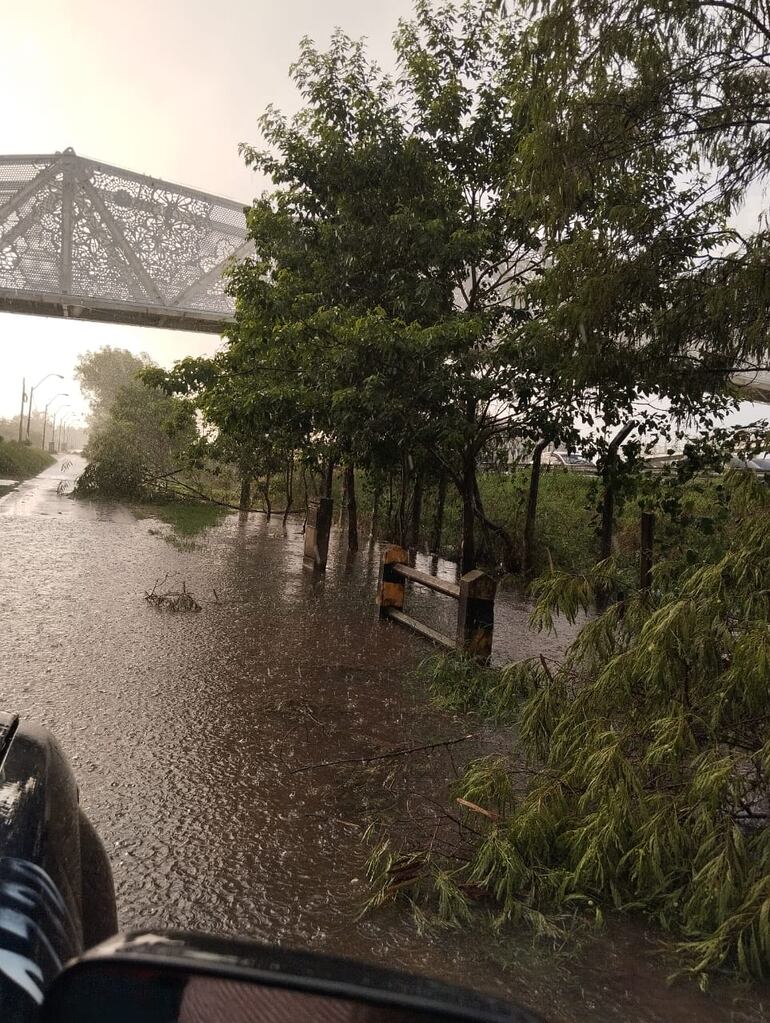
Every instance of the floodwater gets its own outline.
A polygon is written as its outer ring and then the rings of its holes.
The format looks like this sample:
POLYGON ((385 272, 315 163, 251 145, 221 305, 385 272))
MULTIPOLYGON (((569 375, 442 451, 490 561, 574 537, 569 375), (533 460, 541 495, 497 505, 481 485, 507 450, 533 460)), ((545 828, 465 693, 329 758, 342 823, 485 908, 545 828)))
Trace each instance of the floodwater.
MULTIPOLYGON (((120 506, 76 502, 56 493, 82 470, 83 461, 73 456, 66 472, 59 464, 0 500, 0 651, 3 669, 0 705, 53 728, 74 764, 84 807, 104 839, 113 864, 123 928, 152 925, 206 930, 333 952, 427 973, 523 1002, 552 1020, 763 1020, 766 993, 718 986, 708 997, 686 984, 666 985, 674 966, 644 929, 621 923, 576 950, 534 946, 528 932, 508 932, 495 939, 481 920, 473 930, 418 933, 404 912, 394 907, 359 918, 366 892, 362 831, 372 818, 403 819, 446 797, 447 786, 467 758, 502 741, 492 734, 446 749, 426 751, 395 762, 311 767, 329 760, 374 756, 397 747, 424 745, 478 731, 478 722, 436 711, 404 676, 431 648, 421 639, 375 616, 378 549, 364 549, 350 566, 333 543, 325 579, 303 568, 301 525, 228 514, 195 536, 120 506), (165 578, 164 587, 185 585, 203 607, 198 614, 164 614, 146 603, 144 593, 165 578)), ((526 630, 527 604, 505 593, 498 604, 496 658, 558 651, 568 637, 535 637, 526 630)), ((414 594, 411 609, 447 628, 446 598, 414 594)))

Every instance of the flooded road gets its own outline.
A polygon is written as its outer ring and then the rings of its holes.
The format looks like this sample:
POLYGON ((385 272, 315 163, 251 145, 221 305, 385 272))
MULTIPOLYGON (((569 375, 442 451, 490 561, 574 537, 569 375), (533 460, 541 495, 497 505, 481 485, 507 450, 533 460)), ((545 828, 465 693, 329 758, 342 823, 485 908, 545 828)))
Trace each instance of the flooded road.
MULTIPOLYGON (((760 995, 724 988, 706 998, 689 986, 666 987, 672 967, 643 930, 619 926, 578 953, 535 948, 526 931, 493 938, 486 927, 419 936, 400 909, 358 917, 365 897, 363 830, 372 818, 409 814, 422 793, 442 800, 457 768, 480 747, 464 745, 414 756, 405 772, 306 767, 326 760, 375 755, 402 745, 417 746, 474 732, 479 724, 434 710, 404 677, 431 649, 423 640, 375 617, 378 550, 363 550, 350 568, 333 544, 325 579, 302 568, 301 520, 266 522, 263 516, 214 515, 203 532, 118 506, 74 501, 59 494, 85 464, 74 456, 64 474, 59 464, 0 500, 0 600, 1 706, 51 727, 73 762, 85 808, 104 840, 114 867, 122 928, 154 925, 208 930, 330 951, 430 974, 520 1000, 555 1020, 764 1020, 760 995), (144 592, 166 578, 165 586, 185 585, 203 607, 198 614, 163 614, 145 603, 144 592)), ((542 650, 543 638, 526 633, 527 605, 505 595, 498 613, 496 657, 504 659, 542 650)), ((412 596, 411 609, 442 624, 442 597, 412 596)))

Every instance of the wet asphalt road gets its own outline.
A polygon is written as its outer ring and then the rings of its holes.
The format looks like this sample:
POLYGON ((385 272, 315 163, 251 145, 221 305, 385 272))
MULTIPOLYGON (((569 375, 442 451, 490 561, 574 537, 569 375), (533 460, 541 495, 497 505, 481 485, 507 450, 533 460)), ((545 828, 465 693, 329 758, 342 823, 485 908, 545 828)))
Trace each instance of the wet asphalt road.
MULTIPOLYGON (((375 617, 378 550, 364 550, 350 567, 333 544, 328 572, 319 580, 302 567, 301 521, 267 523, 262 515, 228 516, 195 537, 186 537, 157 519, 115 505, 73 501, 64 495, 85 463, 73 456, 63 472, 61 462, 0 500, 0 656, 0 705, 51 727, 74 763, 85 808, 106 843, 115 873, 122 927, 162 925, 243 935, 380 961, 518 998, 555 1019, 734 1020, 765 1018, 738 993, 725 990, 707 998, 688 987, 666 988, 671 962, 661 961, 644 931, 624 927, 570 957, 533 947, 526 933, 493 939, 487 929, 420 936, 399 909, 358 918, 366 892, 362 830, 372 817, 411 813, 418 797, 444 799, 456 765, 444 751, 422 756, 396 778, 335 768, 305 770, 308 764, 426 743, 478 729, 478 724, 437 712, 405 679, 406 671, 431 649, 422 640, 375 617), (143 593, 165 577, 164 587, 184 584, 203 606, 199 614, 160 613, 145 602, 143 593)), ((566 638, 545 639, 526 632, 527 605, 506 594, 498 608, 496 656, 500 659, 559 648, 566 638)), ((446 628, 450 612, 440 597, 414 595, 412 608, 446 628)))

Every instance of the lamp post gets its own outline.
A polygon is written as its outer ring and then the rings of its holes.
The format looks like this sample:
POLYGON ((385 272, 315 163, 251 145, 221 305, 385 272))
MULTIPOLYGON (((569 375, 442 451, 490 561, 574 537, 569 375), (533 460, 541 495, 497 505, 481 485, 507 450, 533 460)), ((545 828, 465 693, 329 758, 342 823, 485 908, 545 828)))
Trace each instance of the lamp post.
POLYGON ((45 451, 45 444, 48 410, 52 403, 62 396, 66 397, 70 396, 65 392, 60 392, 60 393, 51 398, 45 407, 42 438, 41 449, 45 451))
POLYGON ((18 443, 21 444, 22 440, 23 423, 24 413, 24 405, 27 397, 26 394, 26 387, 25 378, 23 378, 22 383, 21 410, 20 408, 19 428, 18 443))
POLYGON ((26 439, 29 440, 32 405, 32 402, 35 389, 39 388, 45 380, 51 377, 55 377, 61 380, 64 379, 63 375, 51 372, 47 374, 30 389, 28 408, 26 431, 26 439))
POLYGON ((72 413, 68 413, 66 416, 62 417, 59 428, 59 441, 58 448, 60 452, 67 447, 67 432, 73 425, 72 413))
POLYGON ((52 423, 52 443, 54 447, 54 450, 56 450, 56 426, 57 416, 61 413, 66 409, 73 407, 68 404, 57 409, 54 413, 52 423))

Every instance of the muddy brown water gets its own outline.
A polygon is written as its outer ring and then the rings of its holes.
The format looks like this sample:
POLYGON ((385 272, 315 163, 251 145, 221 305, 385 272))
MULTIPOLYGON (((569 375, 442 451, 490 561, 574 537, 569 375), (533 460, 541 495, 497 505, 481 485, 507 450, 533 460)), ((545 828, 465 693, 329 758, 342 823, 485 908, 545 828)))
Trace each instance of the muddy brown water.
MULTIPOLYGON (((231 515, 192 538, 121 506, 76 502, 56 493, 60 480, 72 481, 85 463, 75 457, 65 473, 59 464, 0 500, 0 705, 51 727, 72 760, 86 810, 105 841, 114 869, 122 927, 153 926, 199 929, 339 953, 429 974, 519 1000, 554 1020, 764 1020, 767 992, 718 985, 706 996, 689 984, 666 984, 675 964, 661 952, 654 934, 629 923, 613 923, 600 937, 560 950, 534 945, 528 932, 511 930, 495 937, 481 918, 471 930, 418 934, 406 913, 394 907, 359 918, 366 891, 361 830, 371 817, 409 814, 415 792, 443 797, 464 754, 441 751, 417 756, 407 776, 365 775, 345 767, 298 770, 308 764, 464 735, 479 725, 435 710, 404 676, 431 649, 422 639, 374 617, 378 550, 365 548, 350 566, 333 539, 329 569, 320 580, 303 568, 301 525, 231 515), (204 606, 199 614, 164 614, 145 604, 143 592, 168 574, 167 586, 183 582, 204 606)), ((570 634, 543 638, 527 631, 528 608, 523 599, 504 593, 497 607, 496 659, 540 653, 558 654, 570 634)), ((453 607, 425 590, 410 595, 411 609, 438 627, 450 627, 453 607)), ((440 563, 437 571, 451 577, 454 566, 440 563)))

